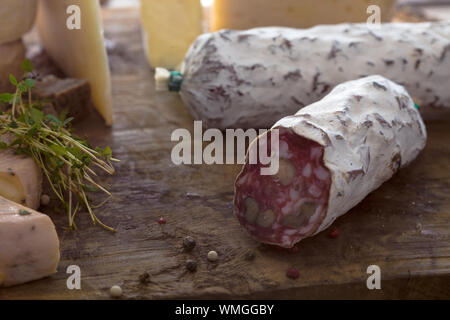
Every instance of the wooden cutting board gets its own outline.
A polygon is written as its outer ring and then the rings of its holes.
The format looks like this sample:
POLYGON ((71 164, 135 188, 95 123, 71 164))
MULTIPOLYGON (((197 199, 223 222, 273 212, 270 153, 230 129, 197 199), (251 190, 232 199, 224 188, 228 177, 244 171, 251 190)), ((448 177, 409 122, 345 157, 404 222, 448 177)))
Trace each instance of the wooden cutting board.
POLYGON ((380 298, 450 298, 450 110, 428 110, 426 123, 429 135, 427 146, 416 161, 370 195, 350 212, 336 221, 340 235, 335 240, 328 237, 329 230, 299 243, 294 251, 282 250, 255 242, 241 228, 232 212, 233 184, 240 165, 191 165, 175 166, 171 161, 171 132, 177 128, 193 128, 193 120, 177 95, 172 93, 155 93, 153 73, 147 65, 141 43, 137 9, 109 9, 104 12, 105 36, 108 40, 116 123, 112 128, 105 128, 98 115, 93 114, 76 128, 79 133, 89 138, 93 145, 111 146, 116 157, 120 159, 115 177, 100 176, 100 180, 108 185, 114 196, 106 205, 96 211, 105 223, 117 228, 116 234, 92 225, 86 212, 78 215, 78 231, 65 230, 67 216, 44 209, 55 222, 61 242, 61 262, 56 274, 48 278, 23 285, 0 290, 0 299, 60 299, 109 298, 109 288, 117 283, 122 286, 125 298, 149 299, 170 298, 380 298), (374 264, 381 267, 382 290, 367 290, 367 267, 374 264), (67 277, 66 268, 77 264, 81 269, 81 290, 69 290, 66 285, 67 277), (182 239, 188 235, 193 236, 198 244, 190 255, 182 251, 182 239), (189 273, 184 266, 188 258, 198 262, 198 272, 189 273), (300 276, 296 281, 286 277, 286 272, 291 266, 299 269, 300 276), (216 250, 220 257, 217 263, 209 263, 206 257, 209 250, 216 250), (140 284, 138 276, 147 271, 152 278, 149 284, 140 284), (168 223, 163 228, 156 222, 162 215, 168 223), (254 260, 248 260, 249 252, 254 255, 254 260))

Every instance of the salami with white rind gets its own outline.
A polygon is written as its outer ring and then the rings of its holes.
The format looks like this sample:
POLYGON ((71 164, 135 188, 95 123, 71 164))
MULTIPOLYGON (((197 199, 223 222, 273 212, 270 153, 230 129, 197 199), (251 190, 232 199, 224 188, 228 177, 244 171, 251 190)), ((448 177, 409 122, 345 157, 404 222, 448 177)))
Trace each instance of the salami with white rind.
MULTIPOLYGON (((302 109, 294 115, 286 117, 278 121, 267 134, 270 135, 274 129, 279 129, 279 170, 277 175, 260 175, 261 163, 250 164, 248 157, 242 171, 237 178, 235 186, 235 212, 240 222, 249 233, 259 241, 289 248, 304 238, 314 235, 330 226, 336 218, 344 214, 361 201, 370 193, 391 177, 397 170, 413 161, 425 146, 427 134, 423 121, 412 99, 403 87, 381 76, 371 76, 344 83, 336 87, 322 100, 302 109)), ((250 145, 249 150, 256 147, 261 136, 250 145)))
POLYGON ((46 215, 10 201, 0 196, 0 292, 3 287, 7 287, 24 283, 46 277, 56 272, 60 257, 59 245, 59 241, 55 227, 50 218, 46 215))
POLYGON ((318 26, 310 29, 296 29, 272 27, 251 29, 246 31, 225 30, 202 35, 194 42, 186 56, 182 72, 184 78, 180 93, 183 100, 195 118, 202 120, 206 127, 223 128, 268 128, 273 125, 275 120, 294 113, 303 107, 321 99, 334 87, 343 82, 375 74, 380 74, 404 86, 415 100, 423 106, 450 107, 450 91, 447 86, 450 76, 450 21, 425 23, 402 23, 382 24, 379 29, 369 29, 366 24, 347 24, 318 26))

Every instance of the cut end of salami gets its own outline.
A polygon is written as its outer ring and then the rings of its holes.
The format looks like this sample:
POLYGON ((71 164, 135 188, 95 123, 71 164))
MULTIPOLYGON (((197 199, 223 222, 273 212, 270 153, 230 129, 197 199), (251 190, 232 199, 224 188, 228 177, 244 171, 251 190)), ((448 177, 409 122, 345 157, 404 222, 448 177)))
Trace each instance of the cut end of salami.
MULTIPOLYGON (((285 128, 279 128, 279 165, 278 172, 274 175, 261 175, 261 168, 267 166, 258 161, 254 164, 249 163, 248 159, 235 183, 235 213, 242 226, 258 241, 289 248, 294 246, 298 241, 315 233, 325 217, 331 184, 331 175, 323 160, 324 148, 318 143, 295 134, 292 130, 285 128)), ((267 138, 268 150, 271 151, 270 138, 267 138)), ((257 143, 253 143, 249 148, 257 148, 257 143)), ((270 137, 271 131, 266 134, 270 137)))
POLYGON ((424 147, 426 142, 426 129, 418 111, 405 88, 385 78, 376 75, 340 84, 333 89, 325 98, 300 110, 294 115, 280 119, 266 135, 259 136, 250 146, 245 165, 235 183, 235 212, 240 222, 254 238, 262 242, 291 248, 296 242, 325 230, 340 216, 346 213, 400 169, 413 161, 424 147))

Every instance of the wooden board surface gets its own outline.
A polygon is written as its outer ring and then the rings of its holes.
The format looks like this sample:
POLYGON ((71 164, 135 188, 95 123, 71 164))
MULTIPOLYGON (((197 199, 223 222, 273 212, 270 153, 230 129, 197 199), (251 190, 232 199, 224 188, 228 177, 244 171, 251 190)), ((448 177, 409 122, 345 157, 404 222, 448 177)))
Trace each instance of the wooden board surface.
POLYGON ((176 94, 155 92, 152 72, 147 65, 142 48, 137 10, 109 10, 105 12, 105 37, 109 40, 116 124, 110 129, 104 127, 98 115, 93 114, 78 126, 78 132, 89 138, 94 145, 111 146, 116 157, 120 159, 115 177, 101 176, 102 182, 108 185, 115 197, 97 212, 103 221, 117 229, 116 234, 93 226, 85 213, 78 216, 79 232, 65 230, 66 216, 47 211, 55 222, 61 242, 61 261, 57 274, 45 279, 19 286, 0 290, 0 299, 62 299, 109 298, 108 289, 116 283, 122 286, 125 298, 150 299, 173 298, 415 298, 450 297, 450 119, 450 110, 430 111, 426 122, 429 135, 427 147, 413 164, 399 173, 335 223, 341 233, 337 239, 329 239, 327 231, 301 242, 294 252, 259 244, 250 238, 239 225, 232 212, 233 184, 240 165, 196 165, 175 166, 171 161, 171 133, 175 128, 193 128, 193 120, 176 94), (379 265, 382 273, 382 290, 368 290, 366 286, 366 268, 373 264, 379 265), (82 273, 82 290, 68 290, 66 268, 70 265, 79 265, 82 273), (181 240, 188 235, 193 236, 198 244, 191 254, 183 253, 181 240), (289 280, 285 274, 290 266, 300 269, 300 279, 289 280), (185 269, 186 259, 196 259, 199 271, 191 273, 185 269), (216 250, 220 257, 217 263, 209 263, 206 258, 208 250, 216 250), (151 283, 144 285, 139 283, 138 276, 144 272, 151 274, 151 283), (156 222, 163 215, 168 222, 163 229, 156 222), (246 259, 249 251, 254 254, 254 261, 246 259), (421 232, 417 230, 418 223, 423 227, 421 232))

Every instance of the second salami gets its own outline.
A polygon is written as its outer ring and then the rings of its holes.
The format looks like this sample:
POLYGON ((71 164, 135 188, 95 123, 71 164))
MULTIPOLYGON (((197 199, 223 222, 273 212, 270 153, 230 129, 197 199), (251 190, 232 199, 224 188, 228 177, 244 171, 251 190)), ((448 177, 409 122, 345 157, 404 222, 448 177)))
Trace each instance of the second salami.
POLYGON ((415 159, 425 145, 427 136, 424 124, 412 99, 403 87, 381 76, 372 76, 344 83, 336 87, 322 100, 302 109, 294 115, 281 119, 264 135, 259 137, 250 145, 245 165, 236 180, 234 206, 237 217, 245 229, 258 241, 285 247, 291 247, 296 243, 329 227, 337 217, 343 215, 394 174, 400 168, 405 166, 415 159), (261 169, 268 166, 259 161, 249 162, 249 156, 256 148, 267 147, 268 151, 278 159, 278 172, 273 175, 263 175, 261 169), (278 145, 273 145, 269 142, 277 129, 278 145), (263 139, 267 144, 259 143, 263 139))
POLYGON ((278 120, 324 97, 334 87, 343 82, 377 74, 384 76, 404 86, 420 106, 450 107, 450 96, 448 86, 450 75, 450 21, 427 23, 401 23, 383 24, 377 29, 368 28, 366 24, 346 24, 317 26, 309 29, 297 29, 268 27, 242 31, 226 30, 202 35, 194 42, 185 58, 182 73, 183 81, 179 89, 181 97, 195 119, 202 120, 206 127, 223 129, 230 128, 269 128, 278 120))

